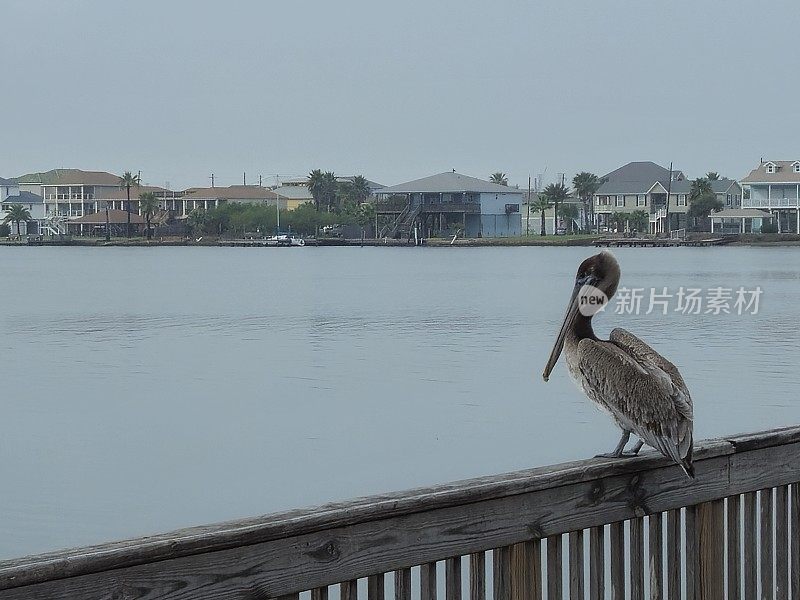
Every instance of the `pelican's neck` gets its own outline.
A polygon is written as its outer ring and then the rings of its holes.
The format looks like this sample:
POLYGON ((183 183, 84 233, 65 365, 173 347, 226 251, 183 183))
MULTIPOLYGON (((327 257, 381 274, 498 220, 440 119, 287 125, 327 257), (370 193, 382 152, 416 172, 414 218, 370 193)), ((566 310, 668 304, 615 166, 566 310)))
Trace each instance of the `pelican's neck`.
POLYGON ((577 342, 585 338, 596 340, 598 339, 595 335, 592 326, 592 316, 585 316, 579 313, 576 318, 573 324, 570 332, 573 339, 577 342))

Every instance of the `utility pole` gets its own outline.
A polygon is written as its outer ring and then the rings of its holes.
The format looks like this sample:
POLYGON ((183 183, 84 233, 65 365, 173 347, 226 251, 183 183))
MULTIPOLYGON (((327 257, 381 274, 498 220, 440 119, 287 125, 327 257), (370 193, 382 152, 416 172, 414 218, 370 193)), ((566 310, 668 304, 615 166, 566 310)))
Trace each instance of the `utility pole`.
POLYGON ((259 187, 262 187, 262 176, 263 175, 259 174, 259 184, 258 182, 259 187))
POLYGON ((246 172, 243 172, 243 185, 247 186, 246 185, 246 172))
POLYGON ((529 174, 528 181, 528 198, 527 207, 526 230, 526 237, 530 236, 529 235, 529 230, 530 210, 530 206, 532 198, 531 197, 531 178, 529 174))

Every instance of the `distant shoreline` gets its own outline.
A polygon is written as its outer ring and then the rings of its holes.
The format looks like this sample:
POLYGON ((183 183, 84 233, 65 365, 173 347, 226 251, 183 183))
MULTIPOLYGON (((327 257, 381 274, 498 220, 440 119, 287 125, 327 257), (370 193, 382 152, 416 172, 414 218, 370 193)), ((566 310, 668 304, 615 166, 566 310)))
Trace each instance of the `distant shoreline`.
MULTIPOLYGON (((446 248, 505 247, 579 247, 592 246, 596 240, 609 238, 606 236, 581 236, 537 236, 510 238, 464 238, 453 241, 445 238, 433 238, 425 240, 423 247, 446 248)), ((67 246, 82 247, 219 247, 226 245, 222 239, 205 237, 199 241, 190 239, 174 238, 154 240, 136 239, 116 239, 109 242, 96 238, 74 237, 67 240, 50 240, 37 244, 29 244, 25 241, 7 240, 0 240, 0 246, 13 247, 67 246)), ((800 234, 746 234, 738 236, 725 245, 738 247, 747 246, 765 247, 770 246, 784 246, 789 247, 800 246, 800 234)), ((386 239, 348 239, 335 238, 331 239, 309 240, 308 246, 345 247, 414 247, 413 243, 409 244, 402 240, 386 239)))

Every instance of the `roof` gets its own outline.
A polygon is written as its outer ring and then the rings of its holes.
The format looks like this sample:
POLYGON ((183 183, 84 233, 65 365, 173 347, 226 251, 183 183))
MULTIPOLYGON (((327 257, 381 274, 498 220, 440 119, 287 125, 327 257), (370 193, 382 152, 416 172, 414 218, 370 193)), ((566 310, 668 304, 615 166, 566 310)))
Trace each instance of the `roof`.
MULTIPOLYGON (((670 178, 670 170, 650 161, 641 162, 631 162, 605 175, 606 182, 602 184, 596 193, 601 194, 645 194, 657 181, 667 188, 670 178)), ((683 172, 673 168, 673 183, 683 178, 683 172)))
POLYGON ((523 194, 518 188, 505 186, 454 172, 450 171, 389 187, 385 187, 375 192, 382 195, 414 193, 446 193, 459 192, 492 193, 523 194))
POLYGON ((774 217, 768 211, 764 211, 757 209, 740 209, 726 209, 716 212, 711 213, 711 217, 715 219, 720 218, 764 218, 771 219, 774 217))
MULTIPOLYGON (((717 194, 726 193, 730 188, 732 186, 738 182, 727 178, 721 178, 717 180, 709 180, 712 191, 717 194)), ((684 179, 679 181, 672 181, 670 189, 671 193, 684 194, 688 194, 690 193, 693 180, 684 179)))
POLYGON ((15 186, 17 182, 13 179, 8 179, 0 177, 0 186, 15 186))
POLYGON ((188 188, 185 192, 186 199, 210 199, 233 200, 245 199, 252 200, 274 200, 278 196, 271 190, 262 186, 252 185, 236 185, 225 187, 197 188, 188 188))
POLYGON ((111 173, 100 171, 85 171, 77 169, 54 169, 46 172, 34 173, 27 174, 16 178, 18 184, 63 185, 87 185, 110 186, 118 186, 120 181, 120 177, 111 173))
POLYGON ((313 200, 313 197, 306 186, 299 185, 284 185, 273 190, 275 194, 279 195, 281 197, 290 199, 309 200, 313 200))
MULTIPOLYGON (((105 199, 113 200, 118 199, 127 199, 127 190, 118 186, 114 188, 103 190, 99 193, 95 193, 94 198, 102 200, 105 199)), ((140 186, 135 186, 131 188, 131 200, 138 199, 139 195, 148 192, 155 192, 159 193, 164 192, 171 193, 171 191, 161 187, 142 185, 140 186)))
MULTIPOLYGON (((98 212, 89 214, 75 219, 71 219, 68 223, 83 224, 106 224, 106 211, 103 210, 98 212)), ((108 211, 108 219, 110 224, 126 224, 129 212, 121 210, 114 209, 108 211)), ((133 224, 145 224, 145 218, 134 212, 130 212, 130 222, 133 224)))
POLYGON ((792 165, 799 161, 793 160, 786 160, 782 161, 766 161, 762 163, 741 180, 742 183, 773 183, 787 182, 790 183, 800 183, 800 173, 794 173, 792 165), (766 164, 774 164, 776 168, 774 173, 766 173, 766 164))
POLYGON ((3 204, 35 204, 42 203, 44 199, 40 195, 25 191, 21 191, 15 195, 9 195, 3 202, 3 204))

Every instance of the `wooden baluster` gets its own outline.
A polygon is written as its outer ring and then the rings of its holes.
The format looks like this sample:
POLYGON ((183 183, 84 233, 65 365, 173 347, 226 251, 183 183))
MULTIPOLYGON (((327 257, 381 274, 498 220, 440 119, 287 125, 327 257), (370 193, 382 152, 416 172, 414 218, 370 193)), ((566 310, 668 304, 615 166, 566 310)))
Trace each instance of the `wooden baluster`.
POLYGON ((744 540, 743 549, 744 593, 744 598, 748 600, 752 598, 756 598, 757 590, 757 540, 756 536, 757 532, 757 524, 756 495, 755 491, 744 494, 744 510, 743 533, 744 540))
POLYGON ((662 517, 663 513, 657 513, 649 516, 648 521, 649 537, 648 541, 649 551, 649 564, 650 600, 663 600, 663 530, 662 517))
POLYGON ((324 586, 311 590, 311 600, 328 600, 328 587, 324 586))
POLYGON ((667 511, 667 598, 670 600, 681 600, 682 595, 681 588, 681 528, 680 509, 667 511))
POLYGON ((340 600, 357 600, 358 596, 357 591, 357 580, 351 580, 344 582, 340 583, 340 600))
POLYGON ((461 600, 462 596, 461 556, 453 557, 447 559, 445 565, 445 584, 446 600, 461 600))
POLYGON ((697 519, 697 506, 690 506, 685 508, 684 531, 685 555, 685 574, 686 600, 701 600, 699 592, 699 551, 697 519))
POLYGON ((629 553, 631 598, 644 598, 644 564, 645 560, 644 541, 644 520, 641 516, 630 520, 630 544, 629 553))
POLYGON ((726 524, 727 534, 727 569, 728 575, 727 588, 728 600, 740 600, 741 596, 741 543, 740 508, 741 504, 740 497, 738 495, 727 498, 726 524))
POLYGON ((569 596, 570 600, 584 600, 584 534, 583 530, 575 531, 569 533, 569 596))
POLYGON ((511 553, 510 546, 504 546, 493 551, 493 589, 494 593, 493 600, 510 600, 511 596, 511 553))
POLYGON ((780 486, 775 489, 775 559, 776 569, 775 594, 776 600, 788 600, 788 590, 789 582, 788 578, 789 566, 789 519, 788 486, 780 486))
POLYGON ((795 599, 800 598, 800 484, 796 483, 791 485, 791 534, 790 538, 791 552, 791 598, 795 599))
POLYGON ((715 500, 697 505, 695 512, 696 517, 697 563, 698 584, 695 597, 702 600, 724 600, 725 595, 724 554, 725 525, 724 518, 724 500, 715 500))
POLYGON ((368 600, 384 600, 384 590, 385 578, 383 573, 378 575, 373 575, 368 577, 367 590, 368 588, 368 600))
POLYGON ((774 563, 773 542, 773 490, 770 488, 761 490, 759 494, 760 510, 760 563, 761 595, 762 599, 767 600, 772 600, 774 591, 773 570, 774 563))
POLYGON ((562 600, 563 596, 562 552, 562 535, 555 535, 547 538, 547 596, 548 600, 562 600))
POLYGON ((420 600, 436 600, 437 584, 436 562, 429 562, 420 566, 420 600))
POLYGON ((605 529, 602 525, 590 528, 589 577, 589 586, 590 600, 603 600, 605 596, 605 563, 604 559, 605 553, 605 529))
POLYGON ((624 557, 625 553, 624 542, 624 521, 618 521, 610 525, 611 561, 611 594, 612 600, 625 600, 625 564, 624 557))
POLYGON ((511 549, 511 592, 513 600, 541 600, 541 563, 538 540, 515 544, 511 549))
POLYGON ((395 600, 411 600, 411 568, 406 568, 395 571, 394 577, 395 585, 395 600))
POLYGON ((469 573, 470 577, 470 600, 485 600, 486 593, 486 575, 485 552, 477 552, 469 555, 469 559, 470 569, 469 573))

